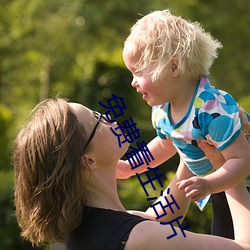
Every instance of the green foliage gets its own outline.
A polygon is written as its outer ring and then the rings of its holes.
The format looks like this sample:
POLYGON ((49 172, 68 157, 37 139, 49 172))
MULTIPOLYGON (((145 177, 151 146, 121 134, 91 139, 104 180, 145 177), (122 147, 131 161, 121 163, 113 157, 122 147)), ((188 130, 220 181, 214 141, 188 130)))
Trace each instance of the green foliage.
POLYGON ((141 115, 140 120, 148 119, 144 111, 146 106, 129 86, 130 80, 128 71, 124 67, 121 56, 122 46, 130 28, 138 17, 156 9, 170 8, 174 14, 180 14, 185 18, 200 21, 208 31, 224 43, 224 48, 211 71, 213 82, 219 87, 229 91, 238 100, 242 97, 249 95, 249 89, 247 82, 249 73, 248 66, 250 58, 246 57, 250 37, 247 26, 249 19, 249 5, 241 1, 227 1, 227 6, 220 6, 224 3, 218 1, 202 2, 195 0, 180 2, 167 0, 163 1, 138 0, 129 3, 109 0, 105 1, 76 0, 72 1, 67 0, 59 1, 38 0, 34 1, 20 0, 2 1, 0 11, 1 20, 0 25, 0 52, 1 56, 0 67, 0 101, 9 107, 18 121, 41 99, 58 94, 63 97, 89 105, 94 105, 105 98, 109 98, 111 94, 123 93, 124 98, 129 96, 131 106, 138 102, 137 109, 128 109, 131 114, 141 115), (240 14, 240 21, 235 22, 240 14), (227 29, 229 24, 232 29, 227 29))
POLYGON ((5 106, 4 105, 0 103, 0 146, 1 150, 0 151, 0 170, 3 169, 7 169, 9 166, 9 161, 8 161, 10 149, 7 145, 8 145, 9 138, 10 134, 9 128, 11 127, 12 115, 11 111, 5 106))
MULTIPOLYGON (((98 103, 99 101, 104 104, 113 94, 123 98, 127 108, 123 117, 124 120, 131 116, 141 130, 142 139, 148 142, 155 134, 150 121, 150 109, 137 93, 130 86, 131 77, 123 63, 121 55, 123 43, 129 33, 129 29, 140 16, 154 10, 169 8, 174 13, 188 19, 201 22, 205 29, 222 42, 224 46, 211 70, 211 77, 214 85, 231 93, 248 112, 250 111, 250 90, 248 82, 250 75, 249 67, 250 61, 249 52, 250 34, 248 26, 250 21, 248 0, 209 1, 190 0, 182 1, 158 0, 117 1, 109 0, 32 0, 1 0, 0 5, 0 146, 0 169, 8 169, 10 157, 12 139, 16 134, 28 113, 39 101, 50 96, 60 95, 73 101, 80 102, 94 109, 105 111, 98 103)), ((148 205, 137 180, 133 178, 119 184, 121 189, 121 194, 127 207, 133 209, 144 209, 148 205), (138 193, 138 199, 132 200, 138 193)), ((210 208, 205 212, 201 212, 192 204, 185 222, 196 231, 208 231, 211 214, 210 208)), ((167 173, 177 165, 176 158, 160 168, 160 172, 167 173)), ((11 201, 5 201, 12 191, 4 191, 1 196, 4 206, 11 212, 11 201)), ((0 184, 4 180, 5 176, 0 176, 0 184)))
MULTIPOLYGON (((154 182, 155 190, 153 188, 149 188, 145 187, 150 195, 147 197, 146 195, 137 177, 132 177, 127 180, 119 180, 118 183, 119 196, 122 202, 127 209, 132 210, 146 211, 146 210, 152 203, 152 201, 147 201, 147 198, 150 197, 159 197, 160 193, 163 189, 157 181, 154 182)), ((189 226, 189 230, 193 232, 206 233, 210 233, 212 212, 212 208, 210 204, 202 213, 194 203, 191 203, 189 209, 182 226, 189 226)), ((170 182, 174 175, 174 172, 168 171, 164 178, 163 185, 165 189, 170 182)), ((144 174, 140 174, 140 178, 143 178, 144 174)))
POLYGON ((249 52, 250 33, 248 26, 250 19, 249 13, 250 9, 249 0, 235 1, 230 0, 226 2, 213 0, 211 1, 203 1, 202 5, 200 1, 196 0, 194 5, 189 7, 189 15, 190 19, 201 22, 208 33, 209 32, 223 44, 223 47, 219 54, 219 56, 212 67, 211 72, 214 85, 230 93, 235 99, 239 101, 241 97, 246 96, 250 94, 250 90, 248 82, 250 57, 248 56, 249 52))
POLYGON ((250 95, 243 97, 239 100, 239 104, 241 108, 242 107, 245 111, 249 113, 250 111, 250 100, 249 102, 250 98, 250 95))

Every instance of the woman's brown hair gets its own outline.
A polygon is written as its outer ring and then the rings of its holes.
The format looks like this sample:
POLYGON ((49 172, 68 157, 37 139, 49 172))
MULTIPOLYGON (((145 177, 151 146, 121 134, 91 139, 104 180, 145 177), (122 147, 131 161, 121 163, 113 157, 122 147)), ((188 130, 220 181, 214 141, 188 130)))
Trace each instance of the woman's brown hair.
POLYGON ((82 219, 83 206, 87 197, 84 185, 84 179, 83 174, 84 168, 84 164, 82 160, 83 150, 86 140, 86 136, 84 128, 80 125, 76 117, 71 111, 67 102, 63 99, 49 99, 44 101, 35 108, 32 117, 23 129, 19 133, 14 143, 13 157, 13 161, 15 173, 15 196, 16 214, 18 222, 22 230, 22 236, 29 240, 34 245, 43 245, 47 243, 59 242, 63 242, 71 231, 79 225, 82 219))

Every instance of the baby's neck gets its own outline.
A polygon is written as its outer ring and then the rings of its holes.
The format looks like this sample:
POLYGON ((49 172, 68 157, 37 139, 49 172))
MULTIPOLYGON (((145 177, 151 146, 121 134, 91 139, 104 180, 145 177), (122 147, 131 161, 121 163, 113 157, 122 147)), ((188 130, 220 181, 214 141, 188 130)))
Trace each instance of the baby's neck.
POLYGON ((198 80, 189 80, 191 81, 187 81, 183 82, 182 89, 182 90, 178 92, 178 94, 174 100, 170 102, 169 113, 169 118, 171 119, 171 123, 174 124, 175 124, 182 120, 185 115, 187 112, 191 104, 197 85, 198 80))

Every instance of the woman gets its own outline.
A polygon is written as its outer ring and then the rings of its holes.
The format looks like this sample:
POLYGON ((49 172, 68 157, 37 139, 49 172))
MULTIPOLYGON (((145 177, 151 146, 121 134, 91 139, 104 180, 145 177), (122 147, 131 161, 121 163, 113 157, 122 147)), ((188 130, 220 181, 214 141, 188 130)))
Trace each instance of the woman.
MULTIPOLYGON (((65 242, 66 249, 123 249, 127 250, 134 249, 222 249, 250 249, 250 242, 248 228, 250 221, 250 201, 247 197, 247 191, 242 185, 227 191, 227 195, 235 226, 235 240, 231 240, 213 236, 197 234, 185 231, 186 237, 182 236, 180 229, 176 228, 177 236, 167 240, 168 236, 174 234, 170 225, 163 225, 150 219, 156 216, 145 213, 145 218, 127 213, 118 197, 116 181, 116 166, 118 161, 128 148, 129 144, 125 143, 118 147, 116 138, 110 129, 114 124, 110 124, 104 116, 77 103, 68 103, 62 99, 50 99, 43 102, 36 108, 32 117, 25 127, 20 132, 15 140, 13 156, 15 172, 15 198, 17 219, 22 230, 22 236, 26 238, 34 245, 40 245, 57 242, 65 242)), ((176 183, 178 176, 170 184, 171 192, 175 198, 176 183)), ((182 178, 188 175, 180 163, 180 174, 182 178)), ((164 220, 169 221, 177 217, 169 212, 164 220)), ((179 204, 182 211, 187 208, 179 204)))

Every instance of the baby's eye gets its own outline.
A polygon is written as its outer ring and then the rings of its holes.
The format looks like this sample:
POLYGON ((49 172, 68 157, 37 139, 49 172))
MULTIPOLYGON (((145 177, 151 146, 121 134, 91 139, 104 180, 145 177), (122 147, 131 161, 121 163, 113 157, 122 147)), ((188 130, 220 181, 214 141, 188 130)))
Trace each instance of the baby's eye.
POLYGON ((137 76, 138 77, 142 76, 142 72, 141 71, 137 71, 133 73, 133 76, 137 76))

